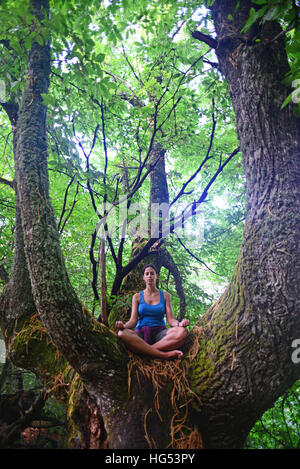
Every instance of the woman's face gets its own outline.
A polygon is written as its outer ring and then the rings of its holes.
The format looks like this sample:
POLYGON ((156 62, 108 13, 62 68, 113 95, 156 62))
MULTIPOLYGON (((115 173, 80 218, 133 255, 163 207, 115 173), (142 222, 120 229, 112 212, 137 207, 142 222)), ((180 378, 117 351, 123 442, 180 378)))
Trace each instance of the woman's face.
POLYGON ((146 285, 150 285, 154 284, 154 286, 157 278, 157 275, 155 271, 152 267, 147 267, 144 272, 143 276, 144 282, 145 280, 146 285))

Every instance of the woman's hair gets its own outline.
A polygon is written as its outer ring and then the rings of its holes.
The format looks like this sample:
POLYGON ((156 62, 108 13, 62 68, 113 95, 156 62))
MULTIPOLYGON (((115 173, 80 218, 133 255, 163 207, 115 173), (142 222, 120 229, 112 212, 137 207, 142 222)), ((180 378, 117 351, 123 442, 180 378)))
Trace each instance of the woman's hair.
POLYGON ((150 267, 154 269, 157 275, 158 275, 159 271, 158 273, 158 270, 155 265, 151 264, 147 264, 143 267, 143 271, 142 272, 144 276, 144 273, 146 269, 146 268, 150 267))

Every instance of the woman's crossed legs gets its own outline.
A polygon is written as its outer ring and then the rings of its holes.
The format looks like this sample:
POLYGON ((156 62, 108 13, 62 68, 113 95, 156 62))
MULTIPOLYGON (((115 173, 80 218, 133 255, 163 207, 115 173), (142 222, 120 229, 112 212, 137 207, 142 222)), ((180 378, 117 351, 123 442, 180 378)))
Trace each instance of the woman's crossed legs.
POLYGON ((183 345, 189 332, 185 327, 177 326, 166 330, 168 331, 165 336, 157 342, 152 345, 149 344, 139 337, 136 332, 130 329, 119 330, 118 335, 125 344, 129 350, 133 352, 148 355, 159 358, 180 358, 183 356, 183 352, 177 349, 183 345))

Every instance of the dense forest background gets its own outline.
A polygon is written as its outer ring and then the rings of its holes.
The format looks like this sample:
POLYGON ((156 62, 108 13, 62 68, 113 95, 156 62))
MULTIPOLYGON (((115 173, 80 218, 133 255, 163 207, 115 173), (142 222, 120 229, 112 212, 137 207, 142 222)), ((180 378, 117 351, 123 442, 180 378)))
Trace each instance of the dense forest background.
MULTIPOLYGON (((240 247, 245 217, 245 180, 228 85, 220 73, 214 50, 207 43, 197 41, 191 33, 201 29, 202 34, 213 36, 214 31, 207 2, 129 1, 78 2, 61 0, 53 2, 48 26, 51 30, 51 72, 49 93, 43 96, 47 111, 48 161, 51 199, 60 235, 60 240, 70 280, 80 299, 97 320, 112 306, 122 309, 130 304, 130 297, 110 294, 114 286, 116 265, 114 255, 120 246, 119 231, 114 230, 103 244, 98 225, 109 203, 122 195, 130 196, 133 203, 147 206, 150 188, 150 177, 143 179, 141 171, 148 168, 142 161, 153 139, 165 149, 165 165, 170 201, 180 200, 181 208, 201 200, 201 210, 188 220, 180 236, 174 232, 165 240, 165 244, 181 274, 186 303, 185 316, 190 319, 192 329, 200 317, 220 296, 231 279, 240 247), (100 275, 105 264, 105 279, 100 275), (155 126, 148 118, 154 115, 155 126)), ((1 11, 1 101, 21 100, 26 72, 26 62, 32 41, 43 35, 43 28, 35 29, 33 17, 23 11, 28 2, 6 1, 1 11)), ((12 269, 15 238, 15 195, 10 181, 14 180, 13 134, 6 114, 3 108, 0 113, 0 288, 4 287, 12 269)), ((244 448, 299 448, 300 436, 299 382, 296 382, 254 426, 244 448)), ((7 422, 13 427, 23 415, 43 386, 33 373, 13 365, 5 353, 4 342, 1 338, 0 377, 0 423, 7 422)), ((292 73, 285 80, 288 85, 299 77, 300 39, 299 16, 299 1, 255 1, 256 9, 251 12, 246 29, 257 22, 278 21, 283 28, 292 73)), ((33 433, 15 436, 10 443, 11 447, 64 447, 66 443, 66 409, 50 394, 28 425, 33 433)), ((180 301, 174 278, 166 268, 161 268, 159 287, 171 293, 174 312, 179 313, 180 301)), ((130 260, 134 236, 128 227, 122 251, 124 265, 130 260)), ((0 425, 0 440, 6 436, 0 425)), ((132 222, 138 213, 132 211, 132 222)), ((284 106, 294 98, 290 95, 284 106)))

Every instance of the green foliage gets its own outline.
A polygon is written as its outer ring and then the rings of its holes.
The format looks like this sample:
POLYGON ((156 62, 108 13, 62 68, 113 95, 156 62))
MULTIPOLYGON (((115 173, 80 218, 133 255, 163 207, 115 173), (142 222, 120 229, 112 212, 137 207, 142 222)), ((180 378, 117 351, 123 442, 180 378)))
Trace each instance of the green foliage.
MULTIPOLYGON (((287 97, 282 104, 282 108, 292 102, 299 105, 294 109, 298 116, 300 113, 300 100, 299 96, 300 80, 300 35, 299 24, 300 6, 299 1, 285 0, 252 0, 258 6, 251 8, 249 18, 241 32, 247 32, 253 25, 258 23, 262 25, 269 21, 276 21, 280 23, 284 32, 286 39, 286 48, 290 65, 290 71, 283 81, 289 88, 294 87, 293 91, 289 93, 287 97)), ((258 36, 257 41, 260 40, 258 36)))
POLYGON ((273 407, 265 412, 261 419, 256 423, 247 440, 245 447, 247 449, 299 449, 300 433, 299 425, 300 419, 299 384, 298 380, 291 389, 278 399, 273 407))
MULTIPOLYGON (((14 242, 15 204, 15 198, 13 189, 9 185, 0 184, 0 264, 2 264, 8 273, 11 269, 13 257, 14 242)), ((0 177, 1 177, 9 181, 13 181, 13 173, 12 136, 11 131, 7 125, 5 116, 3 110, 0 113, 0 149, 2 157, 0 160, 0 177)))
POLYGON ((249 17, 242 31, 247 31, 253 24, 259 20, 263 24, 268 21, 278 20, 287 24, 287 25, 296 24, 298 12, 297 7, 297 3, 290 0, 284 0, 286 1, 278 0, 253 0, 252 4, 253 3, 259 6, 261 8, 251 8, 249 17))

